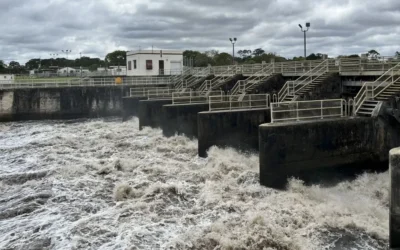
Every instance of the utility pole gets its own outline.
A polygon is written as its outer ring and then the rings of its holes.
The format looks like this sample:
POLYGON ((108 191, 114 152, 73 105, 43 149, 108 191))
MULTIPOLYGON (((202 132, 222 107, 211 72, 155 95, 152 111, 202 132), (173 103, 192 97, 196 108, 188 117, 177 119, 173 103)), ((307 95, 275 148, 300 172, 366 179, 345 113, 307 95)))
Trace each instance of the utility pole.
POLYGON ((231 42, 233 46, 232 59, 232 63, 234 66, 235 62, 235 58, 234 60, 235 56, 235 44, 237 40, 237 38, 229 38, 229 39, 231 42))
POLYGON ((70 50, 62 50, 62 52, 66 54, 67 64, 67 77, 69 77, 69 73, 68 60, 68 54, 72 51, 70 50))
POLYGON ((306 55, 306 33, 309 29, 310 28, 310 24, 308 21, 306 24, 306 29, 303 30, 303 27, 300 23, 299 26, 301 28, 301 32, 305 33, 304 34, 304 59, 305 61, 307 56, 306 55))

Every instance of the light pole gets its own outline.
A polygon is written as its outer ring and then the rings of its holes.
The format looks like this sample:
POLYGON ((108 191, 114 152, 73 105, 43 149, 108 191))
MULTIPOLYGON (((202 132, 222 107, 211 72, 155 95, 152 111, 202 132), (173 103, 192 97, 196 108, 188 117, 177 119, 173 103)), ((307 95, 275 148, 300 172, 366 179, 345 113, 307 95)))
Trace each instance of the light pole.
POLYGON ((67 64, 67 78, 69 76, 69 72, 68 61, 68 54, 72 51, 70 50, 62 50, 62 52, 66 54, 67 64))
POLYGON ((306 29, 303 29, 302 25, 300 23, 299 26, 301 29, 301 30, 304 34, 304 60, 306 60, 306 33, 309 29, 310 28, 310 24, 308 21, 306 24, 306 29))
POLYGON ((54 66, 52 64, 54 59, 56 59, 54 58, 58 56, 58 54, 53 53, 55 54, 50 54, 51 58, 52 58, 51 62, 51 66, 54 66))
POLYGON ((236 63, 235 62, 234 57, 235 50, 234 47, 237 40, 237 38, 232 38, 234 39, 230 38, 229 39, 231 42, 233 46, 232 60, 232 64, 236 63))

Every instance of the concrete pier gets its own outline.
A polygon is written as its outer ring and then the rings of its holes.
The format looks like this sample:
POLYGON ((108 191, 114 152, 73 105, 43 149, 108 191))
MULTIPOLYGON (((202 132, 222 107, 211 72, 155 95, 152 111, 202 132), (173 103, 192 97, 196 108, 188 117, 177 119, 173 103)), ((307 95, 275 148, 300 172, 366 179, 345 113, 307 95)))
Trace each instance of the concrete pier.
POLYGON ((228 147, 232 147, 244 151, 257 151, 259 146, 258 141, 258 128, 260 124, 270 122, 270 109, 249 109, 245 110, 218 111, 210 112, 200 112, 198 115, 198 153, 200 157, 206 157, 208 149, 213 146, 228 147))
POLYGON ((172 100, 170 99, 164 99, 160 100, 143 100, 139 101, 139 110, 138 114, 139 120, 139 129, 141 130, 144 126, 148 126, 153 128, 157 128, 161 127, 161 125, 164 119, 163 110, 163 105, 171 104, 172 100))
POLYGON ((177 133, 178 134, 183 134, 191 138, 198 138, 198 113, 209 109, 209 103, 202 103, 200 104, 191 104, 169 105, 164 105, 163 107, 164 121, 161 125, 163 132, 164 136, 172 136, 177 133))
POLYGON ((36 120, 47 119, 69 119, 114 116, 119 116, 122 112, 122 97, 128 93, 129 89, 128 87, 111 86, 109 87, 76 87, 54 88, 18 89, 10 90, 0 90, 0 121, 36 120))
POLYGON ((138 116, 139 108, 139 101, 148 99, 145 97, 123 97, 122 102, 123 100, 123 107, 122 116, 124 121, 133 116, 138 116))
POLYGON ((276 188, 284 188, 288 177, 295 176, 301 176, 308 171, 317 169, 338 167, 346 165, 351 166, 357 166, 364 168, 370 165, 377 165, 387 164, 389 150, 394 147, 400 146, 399 123, 395 122, 393 118, 389 117, 381 118, 351 118, 301 122, 285 123, 264 124, 260 126, 259 134, 260 152, 260 183, 266 186, 276 188))
POLYGON ((391 249, 400 249, 400 148, 396 148, 391 150, 389 154, 390 168, 390 184, 391 188, 390 199, 390 219, 389 223, 390 233, 390 237, 389 241, 391 249))

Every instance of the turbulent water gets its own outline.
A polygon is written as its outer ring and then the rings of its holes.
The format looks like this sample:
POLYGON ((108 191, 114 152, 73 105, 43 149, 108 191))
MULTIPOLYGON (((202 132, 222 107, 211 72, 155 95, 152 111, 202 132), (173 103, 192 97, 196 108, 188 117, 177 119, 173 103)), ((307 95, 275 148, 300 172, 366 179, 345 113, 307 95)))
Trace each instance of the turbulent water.
POLYGON ((332 187, 306 186, 300 180, 291 179, 287 191, 277 191, 259 185, 258 155, 241 154, 231 149, 211 148, 208 159, 197 158, 197 142, 182 136, 167 138, 162 136, 161 130, 147 128, 139 132, 137 118, 123 123, 118 119, 106 120, 99 119, 62 122, 28 122, 0 124, 0 249, 269 249, 305 249, 386 249, 388 242, 388 228, 389 178, 388 173, 364 174, 352 181, 344 181, 332 187))

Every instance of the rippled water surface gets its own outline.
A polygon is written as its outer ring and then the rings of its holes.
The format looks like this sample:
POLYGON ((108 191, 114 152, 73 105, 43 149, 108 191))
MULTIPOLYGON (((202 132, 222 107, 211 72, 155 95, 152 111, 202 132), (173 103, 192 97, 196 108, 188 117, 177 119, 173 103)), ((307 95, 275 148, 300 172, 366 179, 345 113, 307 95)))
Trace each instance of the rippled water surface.
POLYGON ((243 155, 231 149, 211 148, 208 159, 197 158, 197 142, 183 136, 163 137, 160 130, 147 128, 139 132, 137 118, 126 122, 116 120, 95 120, 6 123, 0 124, 0 249, 269 249, 317 249, 386 249, 388 241, 388 228, 389 178, 388 173, 360 175, 356 180, 338 183, 335 187, 305 186, 300 180, 291 180, 287 191, 279 191, 259 186, 258 155, 243 155))

